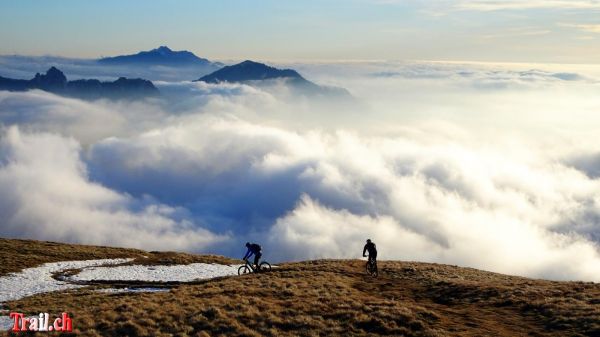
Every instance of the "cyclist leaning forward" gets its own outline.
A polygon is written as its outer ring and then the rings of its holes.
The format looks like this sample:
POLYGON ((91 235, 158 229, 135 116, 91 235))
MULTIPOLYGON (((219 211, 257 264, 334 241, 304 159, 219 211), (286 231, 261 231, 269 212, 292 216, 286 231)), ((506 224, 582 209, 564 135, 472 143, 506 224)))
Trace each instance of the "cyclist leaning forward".
POLYGON ((255 243, 250 244, 252 243, 247 242, 245 246, 247 247, 247 251, 244 257, 243 256, 243 260, 245 260, 249 258, 253 255, 254 255, 254 262, 255 268, 258 268, 260 257, 262 256, 261 247, 261 246, 255 243))

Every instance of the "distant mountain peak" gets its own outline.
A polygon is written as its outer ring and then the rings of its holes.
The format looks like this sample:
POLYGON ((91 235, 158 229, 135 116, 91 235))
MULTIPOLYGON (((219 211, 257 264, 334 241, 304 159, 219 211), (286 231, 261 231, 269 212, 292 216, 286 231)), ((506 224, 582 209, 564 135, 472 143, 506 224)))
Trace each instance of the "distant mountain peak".
POLYGON ((64 76, 64 73, 57 68, 53 66, 52 66, 47 70, 46 75, 51 76, 57 75, 60 76, 64 76))
POLYGON ((158 54, 163 56, 167 56, 172 54, 175 53, 175 52, 168 47, 166 46, 161 46, 157 48, 151 50, 147 53, 153 53, 158 54))
POLYGON ((142 66, 153 65, 180 66, 213 66, 213 63, 206 59, 198 57, 193 53, 189 51, 175 51, 164 45, 151 50, 139 52, 135 54, 101 58, 97 61, 100 63, 114 65, 144 65, 142 66))
POLYGON ((246 60, 242 62, 234 65, 224 67, 199 79, 199 81, 202 81, 210 83, 227 82, 239 82, 265 80, 283 78, 289 78, 301 80, 305 80, 297 71, 290 69, 278 69, 265 64, 249 60, 246 60))
POLYGON ((53 66, 47 70, 45 74, 36 73, 35 77, 30 81, 35 85, 40 88, 46 90, 58 90, 64 88, 67 82, 67 79, 63 72, 56 68, 53 66))
POLYGON ((242 65, 246 66, 250 65, 265 66, 267 65, 254 61, 250 60, 246 60, 239 63, 238 64, 238 65, 242 65))
POLYGON ((292 69, 278 69, 265 64, 249 60, 246 60, 237 64, 224 67, 197 80, 208 83, 218 83, 222 82, 239 83, 249 83, 260 86, 264 84, 268 85, 271 80, 282 80, 288 88, 293 89, 293 93, 307 96, 315 96, 343 98, 350 98, 351 96, 349 92, 342 88, 322 86, 316 84, 304 78, 296 71, 292 69))

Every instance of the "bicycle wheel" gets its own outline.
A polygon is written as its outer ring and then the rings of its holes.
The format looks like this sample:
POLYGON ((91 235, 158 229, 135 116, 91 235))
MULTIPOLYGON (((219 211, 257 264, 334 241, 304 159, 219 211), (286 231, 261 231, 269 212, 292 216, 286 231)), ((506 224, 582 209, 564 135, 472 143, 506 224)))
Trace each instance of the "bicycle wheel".
POLYGON ((238 275, 248 274, 252 272, 252 271, 247 265, 243 265, 238 268, 238 275))
POLYGON ((378 276, 378 272, 376 263, 371 263, 373 262, 368 261, 365 266, 367 274, 373 276, 373 277, 377 277, 378 276))
POLYGON ((271 265, 266 261, 264 261, 259 264, 259 271, 263 272, 267 272, 271 271, 271 265))

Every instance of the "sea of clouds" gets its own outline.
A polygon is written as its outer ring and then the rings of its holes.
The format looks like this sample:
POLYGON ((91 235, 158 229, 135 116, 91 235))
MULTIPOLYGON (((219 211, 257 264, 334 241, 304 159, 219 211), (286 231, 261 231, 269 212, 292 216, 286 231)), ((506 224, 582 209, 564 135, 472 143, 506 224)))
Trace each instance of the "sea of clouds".
POLYGON ((351 103, 319 101, 294 96, 283 88, 260 89, 240 84, 209 84, 181 81, 155 82, 163 94, 161 98, 135 102, 99 100, 91 102, 57 96, 37 90, 24 93, 0 92, 0 236, 133 247, 219 253, 241 258, 245 241, 256 241, 262 244, 266 258, 275 262, 316 258, 359 258, 366 238, 376 241, 380 258, 449 263, 512 274, 555 279, 600 280, 600 143, 596 142, 600 115, 600 87, 597 69, 570 66, 495 65, 418 62, 406 63, 374 62, 370 63, 288 64, 316 83, 346 87, 356 98, 351 103))

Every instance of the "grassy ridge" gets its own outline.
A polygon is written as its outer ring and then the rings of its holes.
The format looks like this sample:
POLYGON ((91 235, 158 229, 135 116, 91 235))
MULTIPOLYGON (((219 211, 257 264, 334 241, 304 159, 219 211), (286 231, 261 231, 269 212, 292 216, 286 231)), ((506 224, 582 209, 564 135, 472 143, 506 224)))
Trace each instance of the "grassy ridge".
POLYGON ((130 257, 133 258, 141 257, 146 253, 141 250, 98 246, 82 245, 60 243, 30 240, 6 239, 0 238, 0 275, 4 275, 8 273, 17 272, 23 269, 40 265, 44 263, 64 261, 130 257))
POLYGON ((31 240, 8 239, 0 238, 0 276, 13 272, 17 272, 23 269, 38 266, 45 263, 52 262, 82 260, 120 258, 133 258, 132 264, 155 265, 185 264, 196 263, 220 263, 224 264, 239 263, 241 261, 215 255, 202 255, 174 252, 160 252, 156 251, 148 252, 137 249, 71 244, 31 240))
MULTIPOLYGON (((73 317, 78 336, 257 336, 394 335, 417 336, 600 336, 600 284, 579 282, 555 282, 503 275, 473 269, 434 264, 388 261, 380 261, 380 277, 374 279, 363 274, 364 262, 356 260, 321 260, 284 264, 269 273, 211 280, 194 284, 176 286, 166 293, 109 294, 98 292, 92 287, 61 293, 48 293, 7 303, 9 309, 31 313, 48 312, 56 314, 67 310, 73 317)), ((173 262, 179 259, 176 253, 168 253, 173 262)), ((181 258, 185 262, 191 257, 184 253, 181 258)), ((155 263, 162 263, 158 255, 155 263)))

